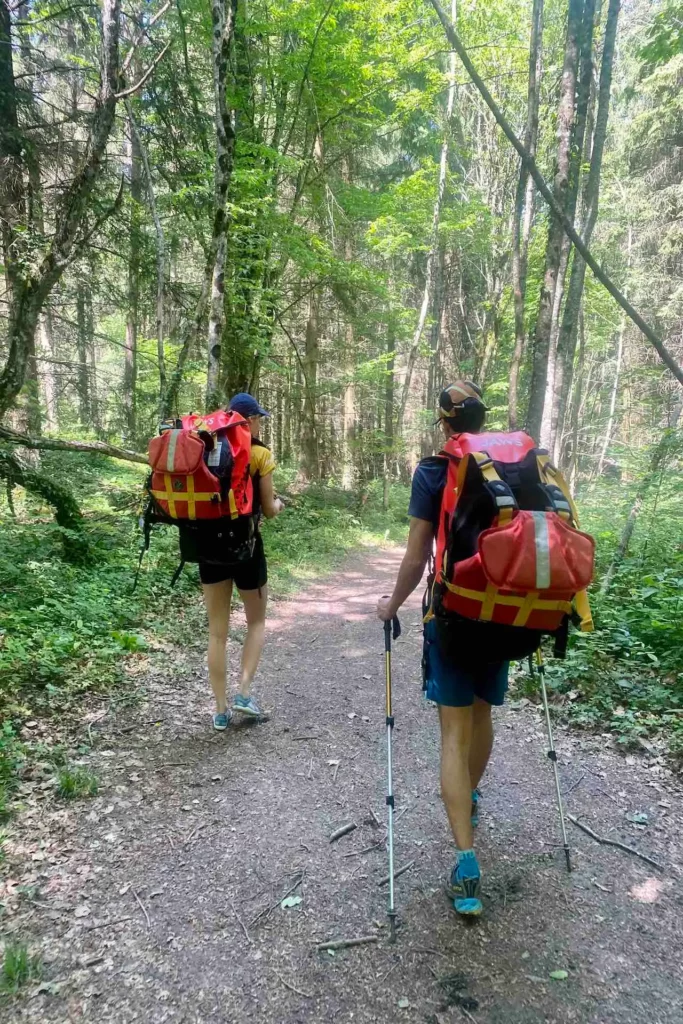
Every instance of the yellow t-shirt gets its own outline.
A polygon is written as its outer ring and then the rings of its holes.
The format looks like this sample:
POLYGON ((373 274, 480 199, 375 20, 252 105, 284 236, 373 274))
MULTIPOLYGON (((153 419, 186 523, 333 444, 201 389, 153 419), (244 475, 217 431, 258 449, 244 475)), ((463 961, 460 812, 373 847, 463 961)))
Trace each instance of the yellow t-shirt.
POLYGON ((256 476, 263 477, 273 472, 276 466, 274 458, 271 451, 265 446, 260 444, 252 444, 250 462, 250 474, 252 478, 256 476))

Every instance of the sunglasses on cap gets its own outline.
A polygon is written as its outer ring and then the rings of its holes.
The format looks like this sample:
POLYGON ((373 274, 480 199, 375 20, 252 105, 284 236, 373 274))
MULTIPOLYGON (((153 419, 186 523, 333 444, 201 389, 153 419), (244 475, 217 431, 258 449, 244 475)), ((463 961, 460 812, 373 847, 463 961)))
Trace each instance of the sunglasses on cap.
POLYGON ((458 385, 451 385, 442 391, 439 398, 439 406, 440 412, 443 417, 450 418, 458 410, 465 408, 469 405, 484 405, 483 401, 481 388, 471 380, 467 380, 462 383, 468 388, 475 392, 475 395, 470 394, 458 385), (456 398, 453 397, 453 393, 456 393, 456 398))

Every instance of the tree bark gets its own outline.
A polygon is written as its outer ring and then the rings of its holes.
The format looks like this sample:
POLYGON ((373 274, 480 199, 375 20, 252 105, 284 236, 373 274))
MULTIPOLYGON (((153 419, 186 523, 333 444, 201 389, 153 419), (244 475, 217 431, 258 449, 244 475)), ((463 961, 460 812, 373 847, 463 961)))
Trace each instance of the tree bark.
POLYGON ((164 232, 157 208, 154 187, 147 149, 142 139, 135 119, 131 101, 127 98, 126 103, 131 136, 135 138, 144 176, 150 212, 154 223, 156 239, 156 271, 157 275, 156 320, 157 355, 159 379, 159 417, 163 418, 164 397, 167 389, 165 351, 165 301, 167 271, 166 264, 166 245, 164 232))
POLYGON ((228 227, 227 200, 234 162, 235 136, 227 95, 227 85, 238 0, 212 0, 212 57, 214 92, 216 143, 214 181, 214 213, 213 217, 211 251, 213 259, 208 331, 208 352, 206 398, 207 409, 219 403, 219 380, 222 338, 225 322, 225 271, 228 227))
POLYGON ((301 477, 306 482, 317 480, 319 475, 319 447, 317 433, 316 410, 316 397, 319 348, 318 295, 314 292, 310 296, 309 314, 306 326, 305 346, 302 369, 304 376, 304 397, 303 404, 301 477))
MULTIPOLYGON (((553 307, 562 251, 563 227, 554 217, 549 223, 544 276, 540 297, 533 348, 532 371, 526 428, 533 438, 540 439, 548 369, 553 307)), ((575 122, 575 105, 583 0, 569 0, 567 28, 563 71, 558 114, 556 167, 553 186, 553 197, 557 205, 565 212, 569 187, 572 134, 575 122)))
MULTIPOLYGON (((584 211, 581 238, 585 246, 590 246, 594 228, 597 221, 602 163, 608 122, 615 44, 621 0, 610 0, 606 20, 597 104, 597 109, 590 165, 583 201, 584 211)), ((567 297, 558 342, 558 353, 554 385, 555 427, 555 457, 559 459, 561 437, 567 405, 567 396, 571 391, 579 312, 585 280, 586 264, 579 252, 575 252, 570 278, 567 297)))
MULTIPOLYGON (((612 387, 607 427, 597 467, 596 476, 600 478, 611 440, 620 380, 626 325, 626 317, 623 312, 618 336, 614 378, 612 387)), ((630 269, 632 252, 632 225, 629 223, 628 239, 627 273, 630 269)))
POLYGON ((6 128, 5 115, 16 118, 16 106, 11 60, 9 13, 6 3, 0 3, 0 67, 0 123, 3 127, 0 143, 0 179, 7 182, 0 193, 0 218, 3 224, 6 275, 10 286, 10 294, 7 336, 8 355, 0 376, 0 418, 11 407, 24 382, 31 346, 43 305, 84 242, 83 229, 92 190, 101 173, 108 140, 114 123, 119 79, 119 45, 121 0, 102 0, 102 52, 99 87, 81 166, 60 199, 55 216, 55 230, 38 266, 24 267, 19 239, 22 229, 22 189, 19 141, 12 120, 6 128), (4 93, 8 86, 10 91, 9 99, 4 93))
MULTIPOLYGON (((580 75, 577 86, 575 124, 572 132, 569 177, 565 206, 565 216, 574 228, 584 153, 586 128, 589 118, 589 103, 594 96, 593 87, 593 45, 594 29, 599 23, 602 0, 583 0, 584 6, 579 41, 579 61, 580 75)), ((561 253, 553 302, 550 333, 549 354, 541 432, 541 444, 552 451, 554 441, 553 425, 556 421, 554 394, 554 383, 560 320, 566 278, 572 246, 569 236, 562 229, 561 253)))
MULTIPOLYGON (((512 281, 514 304, 515 332, 515 344, 510 368, 509 391, 509 426, 512 431, 518 429, 518 398, 519 374, 524 355, 526 338, 525 319, 525 306, 528 251, 534 208, 534 184, 526 163, 521 160, 516 192, 513 220, 512 261, 512 281)), ((543 14, 544 0, 534 0, 533 5, 530 44, 527 116, 524 138, 524 147, 531 156, 535 157, 537 145, 542 67, 543 14)))
MULTIPOLYGON (((443 140, 441 150, 437 193, 433 211, 429 251, 426 265, 424 290, 417 324, 408 356, 403 386, 396 419, 396 436, 401 436, 414 368, 418 357, 420 345, 431 301, 435 267, 439 251, 439 227, 447 180, 449 148, 451 138, 456 89, 456 55, 453 51, 450 56, 448 97, 445 116, 443 140)), ((457 20, 457 0, 451 0, 451 18, 453 25, 457 20)))
POLYGON ((149 460, 146 455, 103 442, 93 442, 67 441, 54 438, 34 438, 4 426, 0 425, 0 439, 13 443, 23 448, 35 450, 49 450, 97 453, 131 462, 147 465, 149 460))
POLYGON ((82 281, 78 281, 76 298, 77 318, 78 389, 79 415, 81 428, 86 431, 93 425, 90 372, 90 361, 89 356, 93 339, 92 301, 89 285, 82 281))
POLYGON ((124 425, 124 437, 129 443, 135 439, 137 424, 136 408, 138 315, 139 311, 140 277, 141 221, 142 178, 141 173, 141 156, 138 136, 132 124, 132 118, 129 113, 128 126, 130 204, 126 331, 122 391, 122 398, 124 425))

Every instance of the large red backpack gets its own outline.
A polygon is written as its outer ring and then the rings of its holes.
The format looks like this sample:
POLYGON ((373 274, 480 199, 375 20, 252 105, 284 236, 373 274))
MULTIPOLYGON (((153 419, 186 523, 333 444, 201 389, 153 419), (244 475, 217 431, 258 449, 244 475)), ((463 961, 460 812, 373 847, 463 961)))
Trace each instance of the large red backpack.
POLYGON ((151 500, 145 517, 146 547, 149 542, 149 527, 156 521, 179 527, 181 562, 209 562, 220 564, 236 564, 251 556, 254 548, 253 491, 250 473, 251 435, 247 421, 238 413, 218 410, 205 416, 191 415, 163 424, 159 435, 149 442, 148 459, 152 471, 146 488, 151 500))
POLYGON ((552 464, 546 451, 536 447, 532 439, 523 432, 507 433, 459 434, 451 437, 440 454, 449 461, 437 539, 430 617, 436 615, 442 637, 451 637, 451 652, 465 661, 492 661, 519 658, 534 652, 544 634, 564 635, 571 616, 578 616, 582 630, 590 631, 593 627, 585 591, 592 578, 594 566, 594 538, 578 530, 578 514, 563 477, 552 464))

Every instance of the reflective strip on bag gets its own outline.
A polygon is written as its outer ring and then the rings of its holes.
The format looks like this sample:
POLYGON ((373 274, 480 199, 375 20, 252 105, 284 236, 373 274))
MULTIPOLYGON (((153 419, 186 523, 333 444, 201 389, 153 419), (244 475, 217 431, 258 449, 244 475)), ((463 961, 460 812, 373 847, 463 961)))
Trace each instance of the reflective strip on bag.
POLYGON ((536 560, 536 587, 538 591, 550 589, 551 584, 550 555, 548 522, 545 512, 533 512, 536 560))
POLYGON ((171 431, 168 445, 167 454, 167 463, 166 468, 169 473, 172 473, 174 469, 174 461, 178 438, 181 433, 181 429, 175 429, 171 431))

